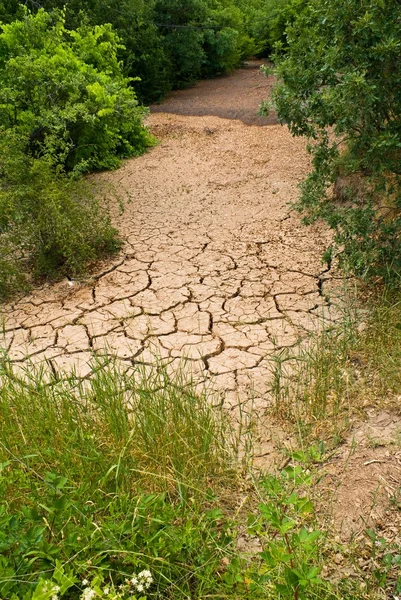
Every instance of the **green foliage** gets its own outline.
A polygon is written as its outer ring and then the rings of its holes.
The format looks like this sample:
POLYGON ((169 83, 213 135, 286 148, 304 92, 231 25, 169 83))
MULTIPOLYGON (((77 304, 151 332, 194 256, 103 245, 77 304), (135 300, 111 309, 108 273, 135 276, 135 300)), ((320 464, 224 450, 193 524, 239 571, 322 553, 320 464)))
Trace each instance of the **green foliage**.
POLYGON ((241 60, 255 54, 257 50, 255 42, 248 34, 245 25, 245 12, 236 6, 219 4, 210 12, 208 18, 208 24, 213 25, 213 29, 206 30, 204 33, 204 43, 205 58, 202 73, 204 77, 211 77, 220 74, 229 73, 240 64, 241 60))
POLYGON ((250 518, 249 531, 260 536, 263 544, 263 550, 260 555, 262 562, 257 572, 251 573, 252 584, 250 589, 263 590, 266 598, 282 598, 305 599, 315 597, 330 597, 327 593, 329 588, 320 578, 321 563, 317 541, 322 535, 320 531, 312 528, 308 519, 313 510, 313 505, 301 490, 311 484, 311 476, 300 466, 289 466, 284 469, 279 476, 269 476, 262 481, 263 493, 265 501, 259 505, 259 518, 250 518))
MULTIPOLYGON (((118 57, 122 60, 124 73, 131 78, 131 84, 141 102, 146 103, 157 101, 173 88, 186 87, 201 77, 211 77, 229 72, 238 65, 244 57, 253 55, 264 48, 259 39, 260 28, 254 26, 248 5, 241 0, 149 0, 122 0, 118 6, 111 0, 94 3, 90 0, 69 0, 66 13, 66 27, 70 30, 79 29, 83 24, 100 25, 110 23, 123 43, 117 48, 118 57)), ((21 9, 15 0, 2 0, 8 4, 4 8, 3 22, 12 21, 21 14, 21 9)), ((271 19, 265 15, 264 5, 267 0, 252 0, 255 5, 254 14, 264 22, 271 19)), ((40 4, 47 10, 63 9, 65 0, 42 0, 40 4)), ((31 11, 37 9, 36 2, 30 2, 31 11)))
POLYGON ((24 141, 14 134, 3 132, 0 144, 1 167, 0 184, 0 297, 4 297, 27 283, 24 274, 30 271, 36 276, 53 276, 59 273, 72 275, 80 273, 87 263, 118 249, 119 243, 115 229, 111 226, 109 218, 96 196, 93 186, 88 182, 74 180, 59 170, 55 173, 52 164, 46 157, 33 158, 24 153, 24 141))
POLYGON ((350 396, 355 392, 357 380, 349 363, 349 357, 358 345, 357 319, 351 310, 344 311, 341 320, 334 328, 329 321, 322 331, 298 348, 282 350, 272 361, 273 384, 272 391, 274 402, 272 412, 276 418, 295 425, 299 436, 305 440, 320 434, 323 428, 333 436, 342 430, 349 417, 351 410, 350 396))
POLYGON ((401 593, 401 577, 400 573, 401 559, 401 545, 396 542, 389 542, 389 540, 379 535, 378 531, 374 529, 368 529, 365 531, 367 546, 370 550, 370 574, 373 580, 372 587, 378 584, 381 588, 389 590, 393 597, 401 593))
POLYGON ((399 236, 401 224, 400 159, 401 137, 400 117, 401 111, 401 68, 399 58, 401 34, 401 5, 395 0, 387 2, 366 0, 349 2, 312 0, 287 30, 288 50, 286 54, 276 56, 277 66, 276 72, 280 80, 273 96, 280 119, 287 122, 292 134, 307 136, 312 142, 310 148, 313 158, 313 170, 303 185, 299 207, 307 212, 309 220, 322 217, 336 230, 336 245, 341 251, 341 259, 359 275, 370 276, 378 274, 385 277, 398 273, 401 267, 401 251, 399 236), (336 180, 343 181, 340 201, 332 201, 331 187, 336 180), (361 184, 356 186, 348 183, 351 177, 360 179, 361 184))
POLYGON ((253 49, 248 55, 255 54, 264 57, 268 56, 272 53, 277 43, 282 47, 287 47, 286 29, 295 19, 298 14, 306 7, 308 0, 235 0, 235 3, 241 12, 244 30, 254 44, 253 49))
POLYGON ((49 581, 47 592, 59 585, 59 595, 71 599, 80 598, 85 588, 103 591, 107 587, 122 598, 135 593, 143 597, 140 572, 149 569, 153 581, 149 590, 153 597, 201 597, 227 587, 219 575, 221 560, 231 561, 233 530, 230 518, 224 518, 212 489, 219 490, 223 482, 229 487, 235 475, 235 460, 230 446, 226 418, 221 410, 212 409, 208 398, 197 395, 180 381, 169 378, 164 370, 155 371, 145 379, 139 370, 124 374, 116 365, 94 362, 92 380, 81 383, 74 378, 57 382, 41 371, 29 369, 19 378, 4 361, 1 372, 0 411, 0 490, 2 500, 0 511, 0 596, 5 600, 17 598, 46 600, 45 580, 49 581))
POLYGON ((4 26, 0 38, 0 126, 6 130, 12 129, 29 139, 27 151, 34 156, 48 155, 55 164, 63 165, 66 169, 81 172, 89 170, 118 167, 120 159, 142 153, 152 141, 142 122, 145 112, 139 107, 133 90, 128 87, 129 80, 121 75, 117 54, 120 41, 109 25, 92 27, 82 26, 74 31, 66 31, 64 17, 39 10, 36 15, 26 13, 23 19, 4 26))
MULTIPOLYGON (((154 0, 147 1, 141 0, 122 0, 118 5, 118 9, 114 0, 106 0, 94 3, 89 0, 69 0, 66 15, 66 22, 69 29, 79 28, 81 24, 86 22, 96 25, 111 23, 114 29, 118 34, 122 42, 118 49, 118 56, 122 60, 125 74, 133 78, 131 83, 141 103, 147 103, 155 101, 163 97, 173 87, 174 75, 171 59, 164 42, 163 30, 157 25, 154 0)), ((65 4, 64 0, 43 0, 42 4, 46 9, 63 8, 65 4)))
POLYGON ((0 152, 1 160, 0 187, 0 298, 26 286, 25 272, 31 271, 34 276, 55 276, 59 274, 77 274, 90 262, 119 248, 116 231, 112 228, 106 209, 95 196, 94 189, 89 183, 76 180, 79 175, 88 170, 118 167, 121 159, 141 153, 154 141, 143 124, 144 110, 139 107, 129 79, 123 77, 117 55, 122 46, 110 25, 91 27, 85 23, 76 30, 66 30, 64 13, 50 13, 40 10, 34 15, 24 10, 21 19, 2 26, 0 37, 0 152))
MULTIPOLYGON (((244 472, 240 478, 230 440, 231 428, 222 408, 213 408, 207 395, 196 395, 185 376, 172 379, 160 365, 152 371, 124 370, 114 362, 93 361, 91 379, 83 382, 72 376, 56 381, 48 371, 27 366, 24 373, 13 371, 5 358, 0 366, 0 595, 4 600, 113 599, 236 597, 236 598, 358 600, 377 596, 359 594, 351 579, 337 584, 322 580, 323 555, 327 550, 324 534, 316 526, 308 490, 313 480, 308 468, 323 459, 323 446, 291 453, 292 464, 276 475, 264 475, 254 491, 248 482, 244 496, 244 472), (235 492, 243 497, 240 508, 248 499, 253 508, 256 497, 260 500, 259 508, 248 519, 247 532, 261 543, 264 551, 245 561, 236 542, 239 531, 243 540, 245 526, 235 522, 240 513, 235 492)), ((389 586, 400 559, 394 548, 373 546, 371 593, 389 586)))

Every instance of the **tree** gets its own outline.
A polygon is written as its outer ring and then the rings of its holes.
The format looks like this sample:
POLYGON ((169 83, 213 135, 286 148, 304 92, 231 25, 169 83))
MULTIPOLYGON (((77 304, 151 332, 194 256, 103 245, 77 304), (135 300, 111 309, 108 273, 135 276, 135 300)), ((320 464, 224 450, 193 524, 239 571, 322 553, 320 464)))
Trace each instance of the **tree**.
POLYGON ((83 24, 78 30, 66 30, 64 14, 46 13, 42 8, 35 16, 26 11, 24 18, 2 26, 0 37, 0 128, 7 130, 11 129, 28 138, 29 152, 36 157, 45 155, 52 159, 54 163, 77 172, 118 167, 120 159, 142 153, 153 140, 142 123, 146 111, 139 106, 133 89, 128 86, 129 80, 122 76, 117 56, 120 40, 109 25, 91 27, 83 24))
POLYGON ((341 249, 340 258, 362 276, 398 272, 401 266, 400 232, 401 228, 401 60, 401 3, 397 0, 311 0, 287 29, 288 50, 276 53, 276 73, 279 79, 273 98, 281 122, 286 122, 292 134, 305 136, 311 141, 310 148, 313 158, 313 170, 303 184, 298 208, 307 211, 308 219, 325 218, 336 231, 336 248, 341 249), (332 187, 335 181, 342 193, 333 198, 332 187))

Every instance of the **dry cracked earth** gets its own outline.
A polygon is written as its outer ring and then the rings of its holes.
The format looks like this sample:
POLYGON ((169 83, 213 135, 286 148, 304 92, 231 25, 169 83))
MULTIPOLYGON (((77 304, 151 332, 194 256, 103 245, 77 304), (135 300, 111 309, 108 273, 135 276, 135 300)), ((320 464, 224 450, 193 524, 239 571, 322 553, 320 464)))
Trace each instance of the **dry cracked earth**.
POLYGON ((323 324, 337 319, 333 293, 340 281, 322 264, 321 255, 331 236, 321 224, 305 228, 297 214, 290 212, 289 203, 297 198, 297 185, 308 172, 309 162, 303 139, 293 139, 285 127, 256 115, 260 101, 268 96, 270 84, 254 63, 226 78, 199 83, 195 88, 176 93, 152 110, 147 123, 160 142, 144 156, 127 161, 118 171, 97 176, 111 182, 121 194, 131 196, 121 216, 116 209, 115 220, 125 241, 123 252, 84 281, 46 284, 3 308, 5 324, 1 343, 17 369, 45 363, 58 376, 73 371, 81 377, 90 377, 92 352, 112 354, 129 367, 138 363, 148 365, 162 358, 173 371, 185 360, 185 367, 200 382, 206 382, 229 403, 250 395, 263 406, 268 400, 274 357, 285 348, 293 348, 323 324))

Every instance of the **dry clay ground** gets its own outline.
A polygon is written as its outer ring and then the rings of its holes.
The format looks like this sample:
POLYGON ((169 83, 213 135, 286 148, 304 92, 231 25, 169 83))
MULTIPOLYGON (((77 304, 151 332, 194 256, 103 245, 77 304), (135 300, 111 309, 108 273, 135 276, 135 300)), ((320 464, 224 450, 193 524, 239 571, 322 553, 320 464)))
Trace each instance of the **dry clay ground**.
POLYGON ((244 399, 251 390, 256 402, 263 405, 271 382, 271 357, 282 348, 294 346, 311 331, 317 329, 323 312, 327 320, 331 313, 326 296, 333 279, 320 260, 329 236, 323 226, 303 227, 298 216, 289 212, 288 203, 297 198, 297 185, 309 169, 304 140, 292 138, 286 128, 257 116, 258 104, 268 95, 270 83, 254 63, 230 76, 201 83, 191 90, 176 92, 163 104, 153 107, 148 124, 161 143, 143 156, 126 162, 119 171, 101 176, 113 183, 119 193, 131 195, 123 215, 115 219, 126 242, 122 255, 104 266, 86 283, 46 285, 5 308, 5 346, 13 363, 23 364, 27 357, 35 364, 46 361, 57 374, 74 369, 80 376, 89 376, 91 352, 107 351, 127 363, 152 363, 155 355, 166 360, 173 370, 185 356, 188 368, 199 381, 207 381, 223 394, 226 402, 236 402, 238 392, 244 399))
MULTIPOLYGON (((114 217, 126 242, 123 251, 114 261, 101 265, 88 281, 44 285, 2 309, 5 319, 2 344, 17 369, 45 363, 57 376, 73 370, 82 377, 89 377, 92 352, 110 352, 130 368, 136 364, 152 365, 158 355, 174 370, 186 358, 185 369, 217 390, 227 407, 252 400, 252 407, 261 414, 268 403, 272 377, 272 358, 284 348, 294 347, 311 333, 337 317, 332 290, 341 287, 341 280, 322 265, 321 254, 331 236, 323 226, 303 227, 298 215, 289 212, 288 203, 297 198, 297 186, 310 168, 304 140, 292 138, 286 128, 277 124, 274 116, 264 120, 256 115, 260 101, 268 97, 270 85, 255 62, 228 77, 199 83, 195 88, 174 93, 163 104, 153 107, 148 124, 161 143, 141 157, 127 161, 119 171, 100 176, 112 182, 123 196, 128 192, 131 198, 122 216, 114 217)), ((383 520, 389 491, 401 486, 400 453, 387 452, 387 440, 377 446, 361 441, 360 450, 354 450, 352 433, 349 441, 326 466, 329 475, 321 481, 323 496, 329 491, 334 526, 344 524, 345 533, 362 526, 361 517, 371 523, 374 492, 374 513, 383 520)), ((366 427, 376 428, 375 437, 381 439, 380 418, 373 412, 366 427)), ((401 424, 390 415, 384 419, 384 438, 389 418, 396 434, 401 424)), ((262 449, 271 450, 265 428, 262 449)), ((326 498, 323 511, 327 517, 329 504, 326 498)))

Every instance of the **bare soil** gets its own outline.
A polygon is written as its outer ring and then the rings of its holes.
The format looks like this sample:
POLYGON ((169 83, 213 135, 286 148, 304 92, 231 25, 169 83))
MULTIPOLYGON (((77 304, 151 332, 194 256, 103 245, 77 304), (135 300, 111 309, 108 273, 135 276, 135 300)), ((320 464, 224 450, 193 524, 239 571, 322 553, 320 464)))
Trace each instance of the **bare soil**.
POLYGON ((322 502, 321 515, 330 529, 336 531, 343 540, 366 540, 365 532, 367 528, 375 529, 379 536, 385 536, 389 541, 401 543, 401 417, 390 413, 372 409, 368 412, 367 420, 356 423, 344 444, 339 448, 324 466, 324 475, 319 484, 322 502))
POLYGON ((216 116, 226 119, 235 119, 249 125, 257 125, 264 126, 278 123, 277 116, 273 111, 267 116, 259 116, 258 112, 261 101, 269 98, 274 81, 272 77, 266 78, 259 68, 267 61, 259 60, 249 60, 241 68, 231 74, 221 78, 201 81, 195 87, 185 90, 173 91, 167 99, 160 104, 151 107, 152 113, 168 113, 189 116, 216 116))
POLYGON ((323 313, 326 323, 338 316, 326 293, 335 278, 322 263, 321 256, 331 234, 320 224, 307 228, 288 207, 298 196, 298 185, 308 172, 309 160, 303 139, 293 138, 286 127, 261 122, 256 113, 260 102, 269 96, 271 83, 261 72, 257 62, 226 77, 200 83, 192 89, 173 93, 163 104, 153 107, 147 123, 161 143, 143 156, 127 161, 121 169, 98 177, 112 183, 120 194, 131 197, 121 217, 115 209, 115 221, 126 243, 120 257, 100 267, 90 281, 43 286, 6 308, 5 346, 16 365, 47 361, 58 375, 73 369, 82 377, 90 376, 89 360, 93 351, 111 353, 128 365, 153 363, 155 354, 174 370, 186 359, 186 367, 199 382, 207 382, 229 406, 251 395, 259 407, 266 406, 271 382, 271 359, 277 351, 294 346, 319 327, 323 313))

